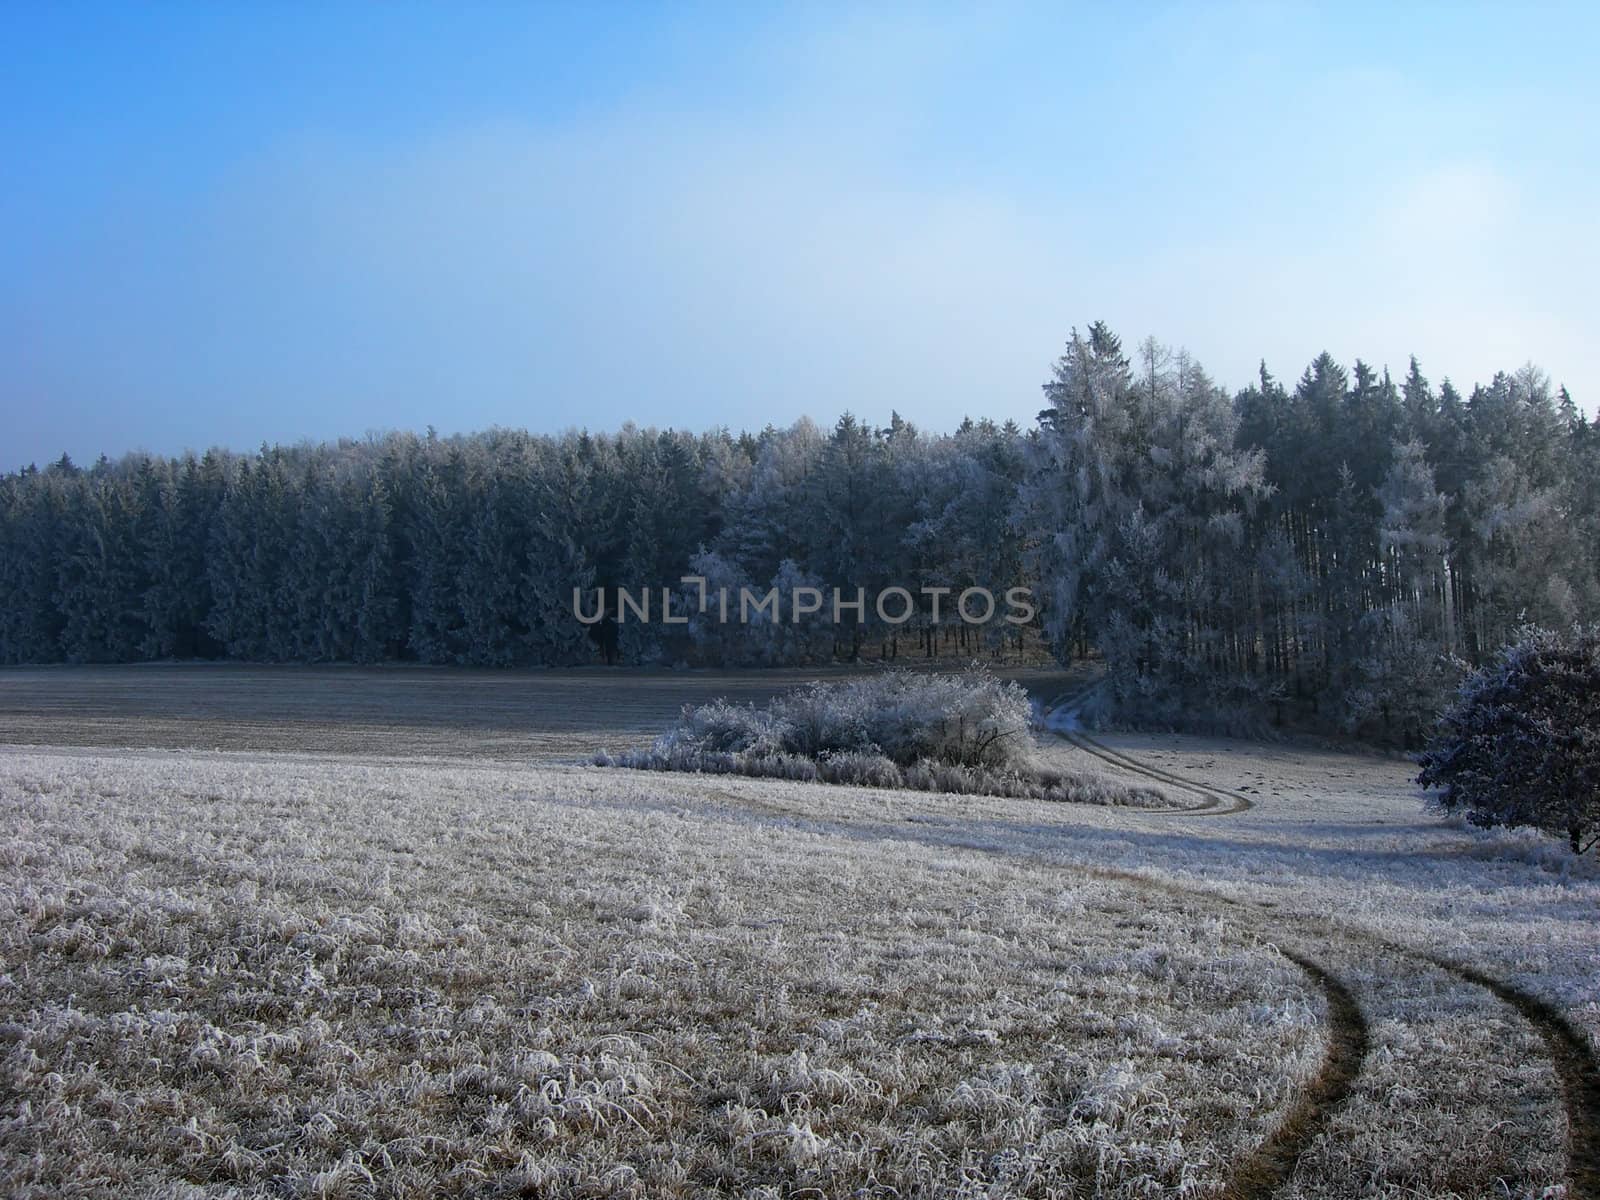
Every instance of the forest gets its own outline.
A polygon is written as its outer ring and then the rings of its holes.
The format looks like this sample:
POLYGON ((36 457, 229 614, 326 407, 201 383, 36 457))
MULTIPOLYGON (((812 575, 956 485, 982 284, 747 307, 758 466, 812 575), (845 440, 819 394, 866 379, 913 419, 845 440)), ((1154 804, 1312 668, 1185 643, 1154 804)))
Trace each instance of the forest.
POLYGON ((1262 367, 1257 382, 1230 396, 1189 356, 1148 339, 1130 354, 1101 322, 1071 336, 1043 387, 1045 404, 1032 428, 971 418, 951 433, 928 433, 896 416, 882 429, 845 415, 827 430, 810 421, 745 433, 639 429, 542 435, 503 429, 455 437, 396 433, 360 440, 165 457, 139 453, 82 467, 63 459, 0 478, 0 663, 115 662, 181 659, 532 666, 605 662, 738 666, 1016 651, 1020 634, 997 614, 986 628, 935 620, 927 604, 907 623, 886 627, 869 607, 838 626, 826 612, 798 623, 581 624, 573 614, 573 590, 679 587, 687 574, 719 587, 909 588, 1031 587, 1039 610, 1034 635, 1063 663, 1094 652, 1107 664, 1105 702, 1122 720, 1227 727, 1306 710, 1322 725, 1416 740, 1463 669, 1485 661, 1525 625, 1559 627, 1600 615, 1600 429, 1536 366, 1499 374, 1464 395, 1446 379, 1434 387, 1414 358, 1401 381, 1358 360, 1349 371, 1323 353, 1288 387, 1262 367))

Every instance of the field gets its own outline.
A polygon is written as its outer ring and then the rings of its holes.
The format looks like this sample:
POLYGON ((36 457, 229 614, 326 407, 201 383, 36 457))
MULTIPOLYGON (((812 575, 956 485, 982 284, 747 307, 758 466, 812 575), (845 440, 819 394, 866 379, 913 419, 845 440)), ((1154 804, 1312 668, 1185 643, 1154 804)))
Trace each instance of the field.
MULTIPOLYGON (((791 678, 749 675, 161 668, 0 672, 0 1189, 10 1196, 615 1196, 1600 1197, 1600 1113, 1593 1048, 1600 1036, 1600 873, 1539 838, 1465 830, 1422 812, 1403 761, 1320 750, 1156 735, 1049 738, 1050 755, 1171 789, 1192 811, 1160 812, 597 769, 576 760, 647 741, 689 699, 762 699, 791 678)), ((1039 674, 1025 679, 1044 698, 1062 683, 1039 674)))
MULTIPOLYGON (((273 667, 139 665, 112 669, 65 667, 0 670, 0 745, 35 744, 133 748, 204 749, 356 754, 366 757, 446 757, 561 762, 648 741, 674 719, 682 705, 722 695, 733 701, 761 703, 799 682, 840 676, 845 669, 773 670, 713 674, 697 671, 641 671, 593 667, 580 670, 482 671, 439 668, 273 667)), ((1038 688, 1059 681, 1060 675, 1034 669, 1010 669, 998 673, 1038 688)))

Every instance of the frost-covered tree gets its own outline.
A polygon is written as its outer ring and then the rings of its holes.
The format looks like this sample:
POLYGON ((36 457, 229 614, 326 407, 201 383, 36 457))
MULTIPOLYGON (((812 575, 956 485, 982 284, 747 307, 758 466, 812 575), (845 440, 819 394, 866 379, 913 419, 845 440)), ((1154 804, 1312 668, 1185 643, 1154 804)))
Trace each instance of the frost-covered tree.
POLYGON ((686 615, 688 622, 686 633, 700 660, 723 666, 753 665, 762 662, 767 653, 766 637, 756 638, 740 621, 740 604, 745 591, 754 591, 749 576, 737 563, 717 552, 703 550, 691 557, 687 574, 701 581, 683 586, 678 590, 676 611, 686 615))
POLYGON ((1356 634, 1355 675, 1343 693, 1344 725, 1355 730, 1369 721, 1397 734, 1407 747, 1416 746, 1460 677, 1461 664, 1455 654, 1445 519, 1448 499, 1437 491, 1420 442, 1410 441, 1395 447, 1389 472, 1376 494, 1382 510, 1378 527, 1380 567, 1374 578, 1377 590, 1362 616, 1356 634))
POLYGON ((770 582, 769 593, 776 592, 777 605, 773 619, 752 620, 751 633, 764 648, 764 660, 771 664, 802 664, 823 661, 832 656, 834 628, 827 608, 828 594, 819 575, 804 568, 792 559, 782 561, 770 582), (802 611, 819 595, 823 603, 813 611, 802 611))
POLYGON ((754 579, 769 579, 786 556, 806 557, 815 540, 809 496, 810 479, 820 468, 825 437, 811 419, 803 418, 784 431, 769 427, 756 438, 753 448, 756 456, 745 484, 728 499, 728 520, 718 539, 718 549, 738 563, 754 579))
POLYGON ((1587 626, 1563 634, 1531 629, 1466 679, 1421 758, 1420 784, 1438 790, 1438 803, 1447 811, 1464 813, 1475 825, 1533 826, 1565 838, 1575 853, 1582 853, 1600 843, 1600 626, 1587 626))
POLYGON ((546 485, 548 465, 542 461, 538 445, 519 435, 505 439, 484 466, 479 485, 471 489, 464 525, 464 548, 456 585, 457 600, 463 619, 461 660, 475 665, 496 666, 572 662, 585 652, 586 634, 571 610, 572 589, 590 586, 591 576, 579 548, 551 511, 546 485))
POLYGON ((142 598, 147 584, 144 558, 137 543, 136 512, 131 489, 118 479, 104 460, 86 476, 76 495, 76 519, 66 524, 58 553, 54 602, 63 622, 59 635, 61 656, 69 662, 117 662, 139 657, 142 643, 142 598))
POLYGON ((1076 651, 1085 651, 1100 615, 1096 591, 1102 573, 1114 559, 1123 524, 1130 516, 1132 499, 1123 477, 1126 460, 1137 457, 1138 420, 1135 413, 1128 360, 1121 353, 1120 341, 1098 321, 1084 338, 1075 329, 1044 390, 1048 406, 1040 412, 1038 434, 1029 444, 1028 476, 1021 488, 1016 527, 1027 541, 1025 555, 1031 575, 1039 581, 1043 630, 1058 658, 1068 662, 1076 651))
POLYGON ((147 658, 215 657, 222 649, 205 627, 213 602, 207 557, 211 532, 227 491, 232 465, 232 455, 212 450, 198 459, 187 455, 151 501, 156 511, 144 513, 145 536, 142 541, 148 584, 143 600, 146 630, 142 652, 147 658))
POLYGON ((1141 349, 1139 371, 1131 370, 1116 338, 1097 324, 1087 340, 1074 335, 1045 392, 1050 401, 1031 449, 1030 473, 1022 491, 1021 525, 1032 533, 1031 562, 1039 577, 1045 606, 1045 629, 1061 654, 1076 644, 1094 644, 1106 657, 1111 694, 1122 714, 1168 723, 1199 706, 1212 713, 1260 703, 1248 671, 1255 611, 1246 569, 1252 552, 1246 540, 1252 506, 1265 492, 1262 455, 1236 445, 1237 416, 1231 403, 1193 360, 1148 340, 1141 349))
POLYGON ((304 638, 295 623, 297 613, 290 566, 297 539, 299 500, 284 452, 264 451, 256 460, 242 460, 219 507, 210 532, 207 572, 213 603, 206 619, 206 632, 222 645, 228 657, 253 661, 293 661, 304 638))
POLYGON ((470 479, 464 451, 458 447, 440 447, 431 437, 426 452, 419 456, 411 492, 411 515, 407 530, 410 557, 407 566, 411 618, 407 638, 407 650, 422 662, 438 663, 466 662, 468 630, 460 598, 465 565, 470 479))

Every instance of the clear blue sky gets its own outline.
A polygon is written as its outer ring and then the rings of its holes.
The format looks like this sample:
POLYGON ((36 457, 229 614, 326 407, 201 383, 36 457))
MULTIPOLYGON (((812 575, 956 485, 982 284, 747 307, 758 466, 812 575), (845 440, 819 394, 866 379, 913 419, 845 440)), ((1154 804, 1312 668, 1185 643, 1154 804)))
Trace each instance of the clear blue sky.
POLYGON ((1130 346, 1148 334, 1187 348, 1225 385, 1247 383, 1259 358, 1291 380, 1320 349, 1404 371, 1407 354, 1463 385, 1534 360, 1592 411, 1600 384, 1600 85, 1600 23, 1589 6, 1437 5, 984 7, 879 6, 154 4, 16 3, 0 8, 0 470, 57 457, 361 435, 376 429, 656 425, 753 427, 850 410, 881 422, 892 408, 936 428, 970 413, 1031 420, 1047 368, 1072 325, 1106 318, 1130 346))

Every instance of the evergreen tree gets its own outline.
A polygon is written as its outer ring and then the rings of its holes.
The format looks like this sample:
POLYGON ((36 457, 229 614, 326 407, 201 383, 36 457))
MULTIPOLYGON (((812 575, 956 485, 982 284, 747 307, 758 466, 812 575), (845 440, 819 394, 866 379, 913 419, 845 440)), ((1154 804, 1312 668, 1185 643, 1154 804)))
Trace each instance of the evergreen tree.
POLYGON ((465 565, 471 478, 462 448, 445 447, 430 438, 427 449, 418 459, 418 474, 411 489, 411 511, 406 537, 411 553, 405 570, 408 577, 411 619, 406 641, 409 651, 426 663, 461 663, 468 659, 468 636, 461 598, 465 565))

